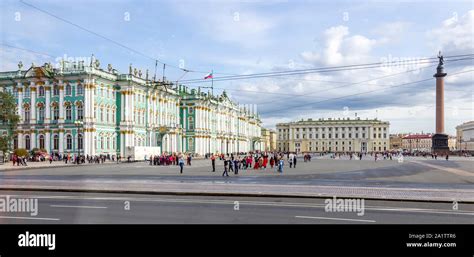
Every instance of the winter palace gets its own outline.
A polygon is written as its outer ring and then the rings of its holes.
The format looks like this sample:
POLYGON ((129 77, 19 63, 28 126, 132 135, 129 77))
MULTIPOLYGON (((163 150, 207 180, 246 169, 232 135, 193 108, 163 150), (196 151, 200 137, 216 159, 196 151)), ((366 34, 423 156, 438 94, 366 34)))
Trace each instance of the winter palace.
MULTIPOLYGON (((225 91, 220 95, 216 96, 180 85, 167 82, 153 82, 148 79, 148 71, 144 74, 130 66, 128 74, 120 74, 109 64, 107 69, 101 69, 99 61, 95 58, 91 65, 84 65, 84 61, 69 62, 61 61, 57 68, 49 64, 22 69, 24 64, 18 63, 18 71, 0 72, 0 90, 10 92, 16 99, 20 121, 14 135, 13 148, 31 149, 36 148, 45 149, 48 153, 97 155, 106 154, 124 156, 126 147, 139 146, 159 146, 162 152, 189 152, 203 155, 207 153, 223 153, 255 151, 264 148, 261 137, 261 121, 255 110, 243 107, 230 100, 225 91)), ((6 133, 5 128, 0 128, 0 133, 6 133)))

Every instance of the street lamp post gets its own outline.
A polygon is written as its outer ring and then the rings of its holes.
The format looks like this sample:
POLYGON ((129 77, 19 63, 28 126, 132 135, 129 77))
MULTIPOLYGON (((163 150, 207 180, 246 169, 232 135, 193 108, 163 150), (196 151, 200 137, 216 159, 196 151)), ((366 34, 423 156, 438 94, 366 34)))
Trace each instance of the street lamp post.
MULTIPOLYGON (((80 127, 84 126, 83 125, 83 121, 79 120, 75 121, 74 123, 77 127, 77 134, 78 142, 77 140, 78 144, 77 142, 78 155, 77 164, 80 164, 81 162, 81 147, 79 147, 79 143, 80 127)), ((83 147, 83 144, 82 145, 83 147)))

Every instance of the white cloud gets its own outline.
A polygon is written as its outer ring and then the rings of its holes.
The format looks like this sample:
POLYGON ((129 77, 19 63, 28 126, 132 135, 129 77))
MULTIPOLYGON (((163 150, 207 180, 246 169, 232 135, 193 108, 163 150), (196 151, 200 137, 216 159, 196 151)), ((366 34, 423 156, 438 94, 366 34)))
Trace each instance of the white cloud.
POLYGON ((338 65, 358 63, 369 60, 370 58, 369 54, 374 45, 377 43, 377 40, 368 38, 361 35, 356 35, 350 36, 348 27, 344 26, 339 26, 335 27, 332 27, 324 31, 324 39, 325 45, 321 52, 313 52, 305 51, 301 53, 301 56, 306 62, 319 63, 323 65, 338 65))
POLYGON ((434 41, 434 48, 441 49, 446 52, 450 51, 453 52, 467 50, 473 50, 474 46, 473 37, 474 27, 474 10, 470 10, 460 18, 457 15, 443 21, 440 27, 431 30, 427 32, 428 39, 431 41, 434 41))

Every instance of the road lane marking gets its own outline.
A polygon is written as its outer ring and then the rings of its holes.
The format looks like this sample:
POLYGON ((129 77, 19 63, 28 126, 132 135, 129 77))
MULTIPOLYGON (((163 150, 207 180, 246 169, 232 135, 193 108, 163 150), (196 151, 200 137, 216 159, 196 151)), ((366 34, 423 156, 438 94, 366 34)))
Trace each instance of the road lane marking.
POLYGON ((109 207, 99 206, 80 206, 64 205, 50 205, 50 207, 59 208, 81 208, 98 209, 106 209, 109 207))
POLYGON ((374 223, 377 221, 373 220, 369 220, 355 219, 335 218, 323 217, 305 216, 295 216, 295 218, 308 219, 318 219, 331 220, 348 221, 365 222, 369 222, 374 223))
POLYGON ((23 217, 7 216, 0 216, 0 219, 19 219, 36 220, 47 220, 54 221, 58 221, 61 219, 55 218, 47 218, 31 217, 23 217))

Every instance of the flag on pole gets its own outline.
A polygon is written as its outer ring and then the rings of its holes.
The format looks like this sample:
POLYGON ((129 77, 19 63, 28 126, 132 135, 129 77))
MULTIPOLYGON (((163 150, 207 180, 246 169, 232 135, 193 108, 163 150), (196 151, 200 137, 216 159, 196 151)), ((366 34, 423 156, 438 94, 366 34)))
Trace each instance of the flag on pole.
POLYGON ((213 72, 211 72, 205 76, 204 79, 208 79, 213 78, 213 72))

